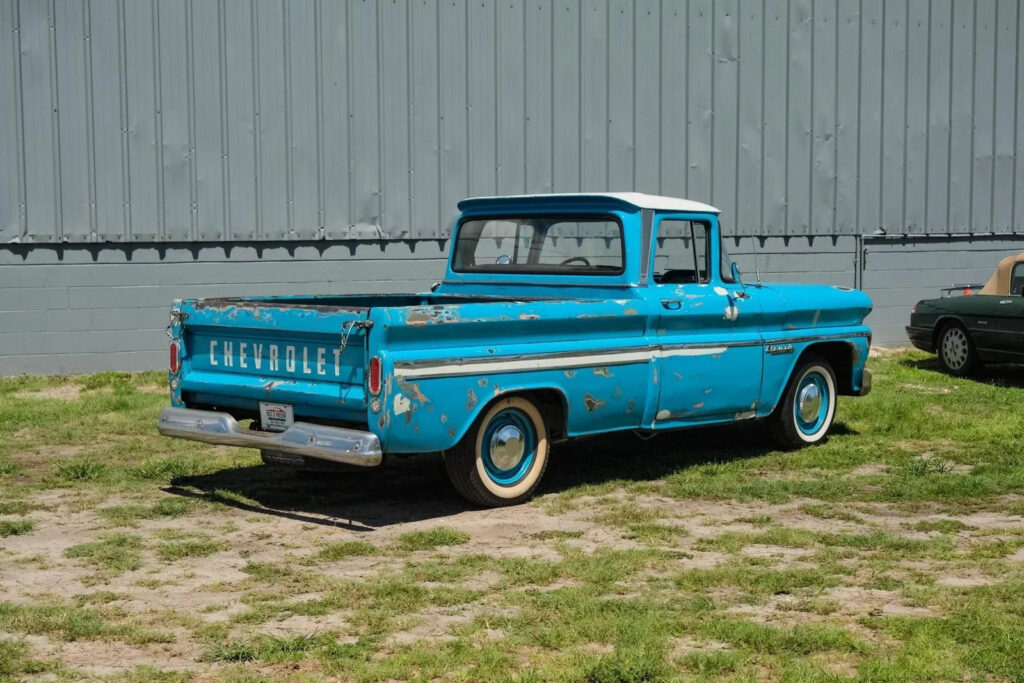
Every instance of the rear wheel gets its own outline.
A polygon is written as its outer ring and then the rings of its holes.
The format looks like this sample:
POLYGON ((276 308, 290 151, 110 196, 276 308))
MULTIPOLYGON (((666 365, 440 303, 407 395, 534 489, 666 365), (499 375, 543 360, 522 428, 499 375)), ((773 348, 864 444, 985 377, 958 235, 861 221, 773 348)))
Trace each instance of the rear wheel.
POLYGON ((968 375, 976 368, 978 361, 974 346, 967 331, 960 323, 950 322, 942 328, 939 334, 937 348, 939 362, 943 369, 949 373, 958 376, 968 375))
POLYGON ((783 400, 771 417, 770 431, 776 444, 785 449, 793 449, 821 442, 826 438, 834 419, 837 398, 835 374, 829 362, 818 355, 809 355, 804 357, 792 375, 783 400))
POLYGON ((496 401, 482 414, 455 447, 444 453, 445 466, 454 487, 465 498, 471 502, 488 507, 508 506, 524 502, 532 497, 547 466, 549 448, 548 431, 542 415, 532 401, 522 396, 512 396, 496 401))

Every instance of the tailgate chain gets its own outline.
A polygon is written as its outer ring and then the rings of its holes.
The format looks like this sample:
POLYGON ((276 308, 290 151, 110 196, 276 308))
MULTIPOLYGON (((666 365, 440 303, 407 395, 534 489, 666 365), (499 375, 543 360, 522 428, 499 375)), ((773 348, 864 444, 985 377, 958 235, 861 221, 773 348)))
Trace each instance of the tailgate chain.
POLYGON ((357 328, 367 330, 373 326, 373 322, 365 320, 351 320, 344 322, 341 329, 340 346, 339 355, 344 353, 348 343, 348 339, 353 329, 357 328))

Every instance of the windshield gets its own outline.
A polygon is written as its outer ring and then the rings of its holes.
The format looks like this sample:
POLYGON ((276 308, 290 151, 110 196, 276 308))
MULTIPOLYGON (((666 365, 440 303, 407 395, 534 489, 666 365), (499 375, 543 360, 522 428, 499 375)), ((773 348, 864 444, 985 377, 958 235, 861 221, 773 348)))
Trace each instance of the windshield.
POLYGON ((617 218, 610 216, 588 218, 548 216, 467 219, 460 224, 454 249, 453 270, 457 272, 482 272, 486 273, 614 275, 624 272, 624 253, 622 227, 617 218))

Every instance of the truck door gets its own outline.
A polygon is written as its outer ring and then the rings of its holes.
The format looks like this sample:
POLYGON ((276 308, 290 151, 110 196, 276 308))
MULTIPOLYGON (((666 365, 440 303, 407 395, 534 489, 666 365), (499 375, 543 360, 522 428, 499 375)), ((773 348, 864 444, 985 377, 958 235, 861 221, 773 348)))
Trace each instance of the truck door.
POLYGON ((654 231, 652 282, 649 286, 654 305, 659 311, 659 321, 650 342, 657 349, 653 390, 659 394, 654 426, 752 418, 757 408, 762 377, 763 345, 759 330, 760 312, 757 288, 743 289, 739 283, 726 282, 713 264, 721 262, 720 244, 712 238, 718 232, 711 229, 714 217, 700 218, 666 215, 657 222, 654 231))

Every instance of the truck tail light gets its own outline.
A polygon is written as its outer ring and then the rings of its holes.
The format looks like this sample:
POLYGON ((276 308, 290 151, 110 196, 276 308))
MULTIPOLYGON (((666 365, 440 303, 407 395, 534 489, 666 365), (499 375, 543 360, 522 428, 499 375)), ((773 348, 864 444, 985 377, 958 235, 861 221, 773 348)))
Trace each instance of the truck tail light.
POLYGON ((170 342, 169 353, 169 369, 172 374, 177 374, 180 368, 180 348, 179 343, 176 339, 170 342))
POLYGON ((377 355, 370 358, 368 366, 368 389, 371 395, 378 395, 381 389, 382 371, 382 366, 380 358, 377 355))

